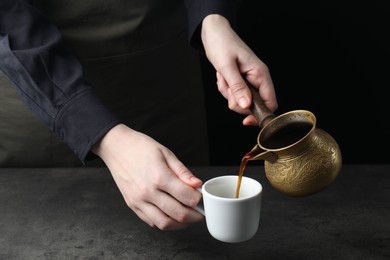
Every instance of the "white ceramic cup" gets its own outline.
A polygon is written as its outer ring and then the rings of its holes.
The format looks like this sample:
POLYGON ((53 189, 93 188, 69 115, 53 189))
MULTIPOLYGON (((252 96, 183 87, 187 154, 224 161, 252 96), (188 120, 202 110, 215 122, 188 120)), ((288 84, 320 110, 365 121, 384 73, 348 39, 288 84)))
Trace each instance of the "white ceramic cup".
POLYGON ((214 178, 206 181, 200 190, 203 198, 202 202, 195 208, 205 216, 206 223, 209 233, 216 239, 225 242, 233 243, 242 242, 248 240, 254 236, 258 230, 260 215, 262 191, 262 185, 257 181, 249 177, 243 176, 240 188, 239 198, 235 198, 236 187, 238 178, 238 175, 228 175, 214 178))

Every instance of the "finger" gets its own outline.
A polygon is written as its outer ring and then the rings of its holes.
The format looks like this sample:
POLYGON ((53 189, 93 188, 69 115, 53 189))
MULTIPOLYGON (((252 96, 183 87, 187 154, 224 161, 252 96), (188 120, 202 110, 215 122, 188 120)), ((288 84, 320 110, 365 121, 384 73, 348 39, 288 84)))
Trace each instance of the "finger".
POLYGON ((238 112, 242 114, 244 114, 246 110, 247 109, 242 109, 236 101, 231 89, 229 88, 227 91, 227 96, 228 106, 230 110, 238 112))
POLYGON ((166 161, 167 165, 174 174, 181 180, 187 184, 195 188, 197 188, 201 186, 202 185, 202 181, 200 179, 193 175, 191 171, 179 160, 177 158, 170 150, 164 150, 163 153, 166 159, 166 161))
POLYGON ((245 117, 243 121, 243 125, 248 126, 257 126, 258 124, 257 120, 256 119, 253 115, 248 115, 250 116, 245 117))
MULTIPOLYGON (((202 220, 202 216, 196 215, 199 213, 194 210, 185 206, 168 194, 161 190, 159 186, 155 186, 157 188, 144 192, 144 195, 137 199, 125 197, 125 199, 129 207, 147 224, 152 227, 157 227, 162 230, 166 230, 177 229, 186 227, 191 223, 202 220)), ((167 183, 172 183, 171 179, 178 180, 171 171, 167 168, 168 173, 167 183)), ((167 185, 162 182, 160 186, 163 187, 167 185)), ((140 194, 143 192, 136 192, 136 194, 140 194)), ((190 187, 179 181, 183 185, 190 187)))
POLYGON ((147 215, 142 212, 143 211, 137 208, 132 208, 133 212, 143 221, 151 227, 155 227, 155 225, 153 221, 148 217, 147 216, 147 215))
POLYGON ((202 181, 196 177, 190 172, 188 168, 183 165, 169 149, 162 150, 162 152, 165 157, 167 165, 167 171, 171 172, 171 177, 158 181, 159 189, 169 194, 174 198, 183 204, 190 207, 195 207, 199 202, 201 198, 201 194, 196 188, 201 187, 202 181))
POLYGON ((156 198, 154 202, 157 207, 169 217, 180 223, 194 223, 203 220, 203 215, 198 212, 191 207, 185 206, 172 197, 168 193, 161 192, 156 198))
POLYGON ((196 189, 188 185, 183 182, 178 178, 171 178, 169 182, 165 183, 165 185, 161 187, 161 190, 167 193, 181 203, 186 206, 190 207, 194 207, 198 204, 201 199, 201 193, 196 189))
POLYGON ((260 76, 261 74, 260 73, 254 74, 250 72, 246 75, 247 80, 256 88, 258 89, 258 92, 265 104, 271 111, 272 112, 274 112, 278 107, 275 89, 273 83, 273 82, 269 74, 265 76, 260 76))
POLYGON ((219 92, 223 95, 228 102, 228 106, 230 110, 234 111, 241 114, 248 114, 250 110, 246 109, 242 109, 237 103, 232 93, 232 90, 228 87, 227 83, 220 73, 217 72, 217 79, 218 79, 217 83, 219 92))
POLYGON ((224 98, 228 100, 228 92, 229 88, 227 83, 220 73, 217 70, 216 74, 217 78, 217 86, 219 91, 224 97, 224 98))
POLYGON ((181 223, 168 216, 161 210, 156 206, 152 204, 148 203, 144 203, 143 206, 142 211, 144 215, 148 216, 148 218, 153 224, 150 226, 155 226, 161 230, 170 230, 181 229, 189 226, 191 224, 187 223, 181 223))
POLYGON ((236 101, 242 109, 246 109, 249 107, 250 103, 251 96, 250 91, 246 85, 244 80, 236 64, 234 63, 230 63, 229 65, 224 67, 219 71, 223 77, 226 81, 236 101))
POLYGON ((273 86, 272 83, 270 84, 265 84, 265 85, 260 87, 259 92, 260 95, 263 99, 266 106, 273 112, 278 108, 278 105, 275 91, 273 86))

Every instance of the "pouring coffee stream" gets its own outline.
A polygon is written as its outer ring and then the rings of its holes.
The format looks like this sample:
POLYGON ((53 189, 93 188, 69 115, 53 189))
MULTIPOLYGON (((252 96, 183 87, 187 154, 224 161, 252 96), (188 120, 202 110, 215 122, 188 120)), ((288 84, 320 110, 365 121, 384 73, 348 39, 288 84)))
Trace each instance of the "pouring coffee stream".
POLYGON ((306 196, 319 192, 335 180, 339 173, 341 168, 342 160, 341 152, 337 143, 328 133, 316 127, 316 117, 312 112, 305 110, 295 110, 276 116, 268 109, 259 95, 257 89, 252 86, 249 82, 246 82, 252 94, 252 105, 249 110, 255 117, 260 128, 260 132, 257 139, 257 143, 252 150, 245 154, 241 161, 236 190, 236 197, 238 198, 242 175, 249 160, 264 160, 265 175, 273 188, 289 196, 306 196))

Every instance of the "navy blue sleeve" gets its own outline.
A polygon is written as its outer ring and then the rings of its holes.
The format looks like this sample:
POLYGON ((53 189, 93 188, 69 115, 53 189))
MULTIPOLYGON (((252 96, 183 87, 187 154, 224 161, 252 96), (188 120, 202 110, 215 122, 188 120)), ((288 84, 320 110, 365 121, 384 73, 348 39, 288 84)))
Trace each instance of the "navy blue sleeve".
MULTIPOLYGON (((0 69, 16 87, 26 104, 30 107, 34 114, 48 125, 52 132, 56 133, 74 152, 83 162, 90 153, 91 146, 95 143, 110 129, 120 122, 100 101, 94 93, 90 84, 85 80, 81 65, 75 57, 64 45, 60 33, 56 27, 49 22, 26 0, 0 0, 0 69)), ((234 25, 237 1, 229 0, 187 0, 186 2, 189 13, 189 31, 191 44, 199 49, 203 49, 200 39, 200 26, 202 21, 208 14, 217 13, 226 17, 234 25)))
POLYGON ((1 0, 0 7, 0 69, 16 87, 26 104, 30 107, 34 114, 48 125, 52 132, 56 133, 74 152, 83 162, 89 153, 92 146, 110 129, 120 122, 100 101, 94 93, 90 84, 85 80, 81 65, 75 57, 64 45, 59 30, 43 18, 38 11, 28 4, 28 1, 6 0, 1 0))
POLYGON ((185 0, 188 15, 188 21, 189 41, 192 46, 199 51, 204 52, 203 46, 200 35, 202 21, 207 15, 214 14, 218 14, 224 16, 230 23, 233 28, 237 27, 236 15, 242 0, 185 0))

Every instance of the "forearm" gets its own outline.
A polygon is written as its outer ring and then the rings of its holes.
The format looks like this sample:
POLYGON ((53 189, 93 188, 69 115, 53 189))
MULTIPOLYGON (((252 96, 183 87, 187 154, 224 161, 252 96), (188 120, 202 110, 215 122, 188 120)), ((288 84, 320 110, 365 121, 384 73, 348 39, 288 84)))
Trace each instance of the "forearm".
POLYGON ((85 159, 92 145, 112 127, 118 123, 117 119, 105 108, 95 95, 91 86, 84 78, 82 67, 76 58, 68 50, 62 41, 61 35, 57 28, 48 22, 32 7, 25 1, 14 1, 2 0, 0 7, 0 69, 16 87, 22 98, 38 118, 45 122, 53 132, 57 134, 76 154, 81 160, 85 159))
MULTIPOLYGON (((242 76, 258 89, 260 95, 269 109, 274 112, 277 107, 277 102, 275 92, 270 73, 268 68, 239 36, 226 18, 218 14, 210 14, 202 20, 201 37, 204 51, 208 59, 215 69, 218 89, 221 93, 228 101, 229 108, 239 113, 245 114, 249 114, 249 107, 252 99, 251 94, 242 76)), ((250 117, 242 122, 247 125, 253 125, 257 122, 250 117)))

